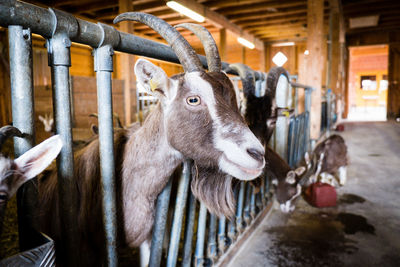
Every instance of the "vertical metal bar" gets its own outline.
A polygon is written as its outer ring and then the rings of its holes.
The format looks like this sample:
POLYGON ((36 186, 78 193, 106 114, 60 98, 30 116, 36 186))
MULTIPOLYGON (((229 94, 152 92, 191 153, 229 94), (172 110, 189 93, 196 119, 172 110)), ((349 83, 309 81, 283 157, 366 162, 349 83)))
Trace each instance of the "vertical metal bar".
MULTIPOLYGON (((29 135, 25 138, 14 138, 14 143, 15 157, 18 157, 30 149, 35 143, 34 116, 33 74, 32 65, 32 42, 30 29, 24 29, 20 26, 9 26, 8 31, 9 45, 10 67, 11 94, 12 100, 12 110, 13 126, 17 127, 22 132, 29 135)), ((17 195, 18 217, 19 236, 20 250, 26 250, 34 247, 34 238, 33 219, 36 214, 35 210, 37 202, 37 193, 35 183, 31 180, 23 185, 18 191, 17 195)))
POLYGON ((234 219, 230 220, 229 219, 228 226, 228 235, 227 233, 229 240, 228 242, 227 242, 230 247, 231 243, 232 245, 236 239, 236 233, 237 235, 236 227, 234 219))
POLYGON ((192 251, 192 244, 194 232, 195 213, 197 204, 197 202, 193 194, 189 191, 189 205, 186 216, 185 230, 184 239, 184 243, 182 259, 182 266, 185 267, 190 267, 191 265, 192 251))
POLYGON ((246 183, 246 192, 244 208, 243 214, 244 220, 246 224, 246 226, 250 225, 252 218, 250 214, 251 190, 252 185, 250 183, 246 183))
POLYGON ((151 248, 150 258, 149 265, 151 267, 159 267, 161 262, 162 251, 162 247, 164 240, 165 232, 167 217, 169 203, 171 191, 172 183, 172 179, 170 179, 167 184, 163 190, 159 195, 157 200, 155 217, 152 235, 151 248))
POLYGON ((212 214, 210 216, 209 228, 208 237, 208 246, 207 257, 211 260, 211 264, 212 264, 216 261, 217 257, 217 250, 216 233, 217 219, 216 215, 212 214))
POLYGON ((181 177, 179 182, 177 195, 176 200, 174 215, 172 226, 171 235, 168 254, 167 261, 167 267, 172 267, 176 265, 178 255, 179 245, 180 235, 181 237, 182 222, 186 204, 188 195, 188 191, 190 179, 191 171, 191 164, 190 160, 185 160, 181 177))
POLYGON ((218 229, 218 247, 220 254, 224 253, 226 249, 227 246, 226 241, 226 232, 225 234, 226 228, 226 220, 225 216, 223 216, 219 218, 218 229))
POLYGON ((294 117, 290 118, 288 134, 288 144, 287 155, 288 163, 293 169, 293 158, 292 158, 294 147, 294 118, 292 118, 294 117))
POLYGON ((245 183, 244 182, 240 182, 240 187, 238 195, 238 201, 236 213, 236 228, 238 232, 238 234, 241 234, 244 229, 243 220, 243 210, 245 187, 245 183))
POLYGON ((329 135, 330 130, 331 120, 331 99, 332 95, 331 93, 331 89, 328 89, 326 93, 326 102, 327 106, 326 111, 326 130, 329 135))
POLYGON ((60 215, 63 222, 63 237, 66 241, 67 259, 69 266, 76 266, 79 259, 79 254, 76 249, 79 241, 79 235, 76 227, 77 223, 77 194, 74 182, 74 169, 73 160, 72 137, 71 104, 70 96, 69 69, 71 65, 70 50, 71 42, 66 34, 62 33, 58 33, 48 40, 47 47, 49 55, 49 64, 51 67, 54 113, 56 132, 62 139, 64 145, 57 159, 58 179, 59 204, 62 211, 60 215))
POLYGON ((299 138, 300 130, 300 120, 298 115, 295 119, 294 137, 294 143, 293 160, 293 165, 297 164, 296 163, 298 151, 299 138))
POLYGON ((309 151, 307 150, 311 149, 310 130, 310 120, 311 104, 311 100, 312 88, 306 88, 305 95, 305 111, 306 111, 308 115, 306 134, 307 134, 306 140, 307 140, 306 150, 309 151))
POLYGON ((264 179, 263 180, 264 185, 263 183, 260 190, 261 196, 262 206, 265 207, 267 203, 266 198, 265 184, 266 182, 266 175, 265 175, 260 179, 264 179))
POLYGON ((201 202, 199 216, 198 220, 197 237, 195 255, 195 260, 194 264, 196 267, 199 266, 203 266, 204 261, 204 247, 205 235, 206 227, 207 211, 206 206, 202 203, 201 202))
POLYGON ((250 214, 252 219, 254 220, 256 216, 256 194, 254 192, 254 188, 252 187, 248 189, 250 189, 250 214))
POLYGON ((103 218, 106 240, 107 266, 117 266, 118 261, 117 256, 116 243, 117 241, 116 236, 117 232, 116 221, 116 201, 115 178, 114 146, 113 131, 112 93, 112 87, 111 76, 113 69, 113 50, 111 46, 106 45, 94 50, 95 67, 97 86, 98 115, 99 119, 99 133, 100 167, 102 188, 103 218))

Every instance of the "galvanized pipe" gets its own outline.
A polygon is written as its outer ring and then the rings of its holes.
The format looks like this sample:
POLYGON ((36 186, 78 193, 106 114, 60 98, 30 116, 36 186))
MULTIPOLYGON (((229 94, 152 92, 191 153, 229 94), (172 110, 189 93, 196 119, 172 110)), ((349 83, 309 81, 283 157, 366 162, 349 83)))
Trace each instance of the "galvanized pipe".
POLYGON ((254 189, 255 188, 251 187, 249 189, 251 197, 250 198, 250 214, 252 219, 254 220, 256 216, 256 194, 254 193, 254 189))
POLYGON ((226 241, 226 220, 225 216, 223 216, 219 218, 218 227, 218 246, 219 252, 220 254, 225 252, 227 246, 226 241))
POLYGON ((211 261, 211 263, 215 263, 215 262, 217 258, 217 246, 216 235, 217 219, 216 215, 212 214, 210 214, 209 226, 208 239, 208 245, 207 256, 211 261))
POLYGON ((183 169, 181 177, 179 182, 174 214, 171 233, 169 248, 167 260, 167 267, 171 267, 176 266, 179 248, 179 242, 181 234, 182 225, 183 217, 186 205, 188 195, 190 178, 191 174, 191 161, 186 159, 183 165, 183 169))
MULTIPOLYGON (((46 38, 51 38, 53 31, 53 16, 49 10, 41 7, 15 0, 8 0, 6 1, 0 1, 0 26, 7 27, 10 25, 20 25, 26 28, 30 27, 33 33, 39 34, 46 38)), ((180 63, 173 50, 167 45, 159 43, 126 33, 117 31, 119 35, 120 42, 114 48, 115 51, 124 52, 141 56, 149 57, 175 63, 180 63)), ((96 48, 102 39, 102 33, 98 26, 94 23, 83 20, 75 17, 77 28, 72 20, 65 20, 61 22, 64 28, 73 28, 75 34, 69 37, 74 42, 85 44, 96 48)), ((229 64, 223 61, 222 67, 227 73, 237 75, 237 72, 229 68, 229 64)), ((204 56, 198 55, 204 67, 207 67, 207 62, 204 56)), ((256 80, 260 78, 260 72, 254 72, 256 80)), ((57 10, 56 12, 66 14, 57 10)))
POLYGON ((197 203, 196 199, 193 194, 189 191, 189 199, 185 225, 184 242, 182 256, 182 266, 185 267, 190 267, 191 265, 192 251, 192 245, 194 232, 195 214, 197 203))
POLYGON ((157 200, 155 216, 152 235, 151 248, 149 267, 159 267, 161 263, 162 249, 165 233, 168 209, 171 191, 172 183, 172 179, 170 179, 167 184, 159 195, 157 200))
POLYGON ((241 234, 244 228, 243 221, 243 210, 245 187, 245 182, 241 182, 240 185, 240 189, 239 189, 237 205, 236 214, 236 228, 238 233, 241 234))
POLYGON ((195 255, 195 259, 194 266, 202 266, 205 261, 204 256, 204 248, 205 234, 206 228, 207 210, 206 206, 202 203, 201 202, 200 208, 198 221, 197 236, 196 246, 195 255))
MULTIPOLYGON (((32 42, 30 29, 24 29, 20 26, 9 26, 8 31, 9 46, 11 91, 13 126, 17 127, 22 133, 27 134, 26 138, 14 138, 14 147, 15 157, 18 157, 30 149, 35 143, 34 110, 33 81, 32 58, 32 42)), ((18 217, 20 250, 26 250, 34 247, 34 239, 35 233, 33 227, 33 220, 36 215, 37 193, 35 183, 31 180, 19 188, 17 195, 18 217)))
POLYGON ((113 122, 112 99, 112 87, 111 76, 113 69, 113 56, 114 52, 111 45, 105 45, 94 50, 94 56, 97 87, 98 114, 99 124, 99 139, 100 161, 100 167, 103 201, 103 220, 105 229, 106 241, 107 266, 117 266, 118 262, 116 246, 117 241, 116 210, 115 168, 114 155, 113 122))
POLYGON ((59 204, 62 211, 60 215, 63 222, 64 228, 62 232, 67 245, 68 266, 76 266, 79 255, 76 244, 80 241, 77 229, 77 196, 76 187, 74 181, 74 168, 73 161, 72 138, 71 101, 70 96, 69 67, 71 66, 70 49, 71 44, 68 33, 58 23, 57 15, 53 12, 54 27, 53 31, 54 35, 47 41, 49 64, 51 68, 53 95, 53 105, 56 133, 60 135, 64 145, 57 159, 58 180, 59 204))
POLYGON ((246 224, 247 227, 250 223, 252 218, 250 214, 250 209, 251 189, 252 185, 251 187, 250 183, 246 183, 246 188, 245 199, 244 203, 245 202, 243 213, 243 217, 246 224))

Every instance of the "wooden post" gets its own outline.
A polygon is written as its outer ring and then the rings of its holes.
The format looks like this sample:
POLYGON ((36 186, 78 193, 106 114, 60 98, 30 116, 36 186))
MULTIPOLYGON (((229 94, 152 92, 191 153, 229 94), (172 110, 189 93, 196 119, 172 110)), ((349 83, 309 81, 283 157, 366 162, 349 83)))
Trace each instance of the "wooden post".
POLYGON ((330 58, 331 62, 329 85, 328 85, 336 95, 340 94, 341 93, 339 89, 340 88, 339 79, 339 66, 340 54, 339 31, 340 30, 339 23, 339 13, 337 12, 331 11, 331 21, 332 25, 331 38, 331 48, 330 52, 331 52, 330 58))
MULTIPOLYGON (((124 81, 124 109, 125 125, 131 124, 132 120, 131 116, 132 112, 132 106, 136 106, 136 96, 135 90, 136 88, 134 72, 135 56, 124 53, 120 55, 120 61, 121 77, 124 81)), ((119 0, 119 13, 128 12, 133 11, 133 5, 131 0, 119 0)), ((128 21, 124 21, 119 23, 119 30, 125 32, 130 33, 134 32, 133 26, 133 22, 128 21)))
POLYGON ((246 64, 246 49, 243 45, 242 50, 242 64, 246 64))
POLYGON ((324 0, 308 0, 307 21, 308 28, 307 47, 310 59, 307 62, 307 66, 308 74, 306 84, 311 86, 316 89, 312 94, 312 99, 310 116, 311 122, 310 135, 311 139, 319 139, 321 119, 321 96, 322 74, 324 59, 323 43, 324 41, 324 0))
POLYGON ((219 48, 220 56, 222 61, 226 61, 226 51, 227 43, 226 34, 226 30, 227 29, 223 28, 219 30, 220 39, 219 42, 219 48))
POLYGON ((264 46, 261 52, 262 52, 261 61, 261 70, 264 72, 268 72, 271 66, 270 61, 270 45, 264 44, 264 46))

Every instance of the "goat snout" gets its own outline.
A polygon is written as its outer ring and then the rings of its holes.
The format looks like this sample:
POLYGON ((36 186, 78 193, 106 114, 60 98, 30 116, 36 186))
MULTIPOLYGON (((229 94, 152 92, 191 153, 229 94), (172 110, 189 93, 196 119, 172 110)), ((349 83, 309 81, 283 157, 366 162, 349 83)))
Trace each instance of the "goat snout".
POLYGON ((250 149, 247 149, 247 153, 253 158, 258 161, 263 161, 264 159, 264 151, 260 151, 256 149, 252 148, 248 148, 250 149))

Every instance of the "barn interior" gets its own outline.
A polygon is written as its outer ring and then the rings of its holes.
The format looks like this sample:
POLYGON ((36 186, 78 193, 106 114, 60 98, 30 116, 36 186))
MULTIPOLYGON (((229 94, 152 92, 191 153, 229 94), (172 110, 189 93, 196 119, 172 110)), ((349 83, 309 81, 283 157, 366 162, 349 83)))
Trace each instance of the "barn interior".
MULTIPOLYGON (((399 200, 400 176, 398 172, 400 162, 400 0, 179 0, 175 1, 203 16, 203 20, 197 21, 171 8, 168 3, 173 1, 151 0, 27 0, 23 2, 46 9, 50 8, 63 11, 85 21, 110 25, 120 31, 162 44, 168 44, 156 31, 139 22, 124 22, 113 24, 114 18, 119 14, 132 11, 152 14, 173 26, 183 23, 199 23, 214 36, 222 62, 243 64, 260 73, 267 73, 274 67, 283 67, 289 74, 290 82, 311 90, 311 103, 307 106, 307 90, 296 90, 295 115, 309 111, 309 150, 331 134, 340 134, 346 142, 348 154, 347 183, 336 188, 337 196, 336 207, 313 208, 301 195, 296 203, 296 209, 288 214, 281 212, 276 204, 266 206, 233 246, 218 257, 204 256, 200 262, 194 248, 190 265, 183 264, 183 256, 174 264, 164 263, 169 266, 356 266, 400 266, 400 211, 399 200), (238 38, 245 39, 245 44, 239 43, 238 38)), ((69 72, 72 136, 75 143, 93 138, 93 126, 98 125, 98 107, 95 64, 93 60, 93 47, 73 41, 70 48, 71 61, 69 72)), ((137 59, 145 58, 164 70, 170 76, 183 72, 181 64, 122 52, 115 50, 112 77, 112 98, 113 112, 125 127, 136 122, 143 123, 144 118, 155 102, 155 98, 143 92, 136 80, 133 70, 137 59)), ((34 127, 37 144, 55 134, 54 122, 52 78, 46 38, 32 31, 34 127), (46 129, 45 121, 54 123, 46 129)), ((13 124, 13 110, 9 56, 10 47, 7 20, 0 22, 0 126, 13 124)), ((0 242, 0 260, 19 252, 16 210, 16 198, 9 202, 0 242)), ((202 43, 190 30, 177 28, 199 55, 205 55, 202 43)), ((0 4, 0 14, 8 14, 7 4, 0 4)), ((229 75, 241 89, 242 84, 236 75, 229 75)))

